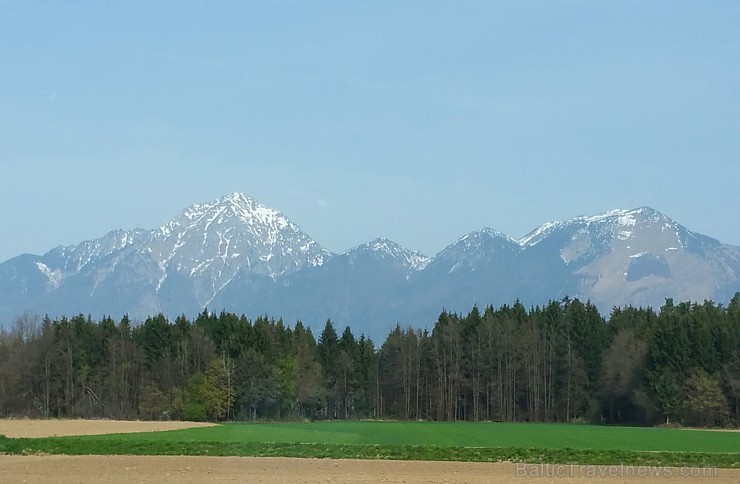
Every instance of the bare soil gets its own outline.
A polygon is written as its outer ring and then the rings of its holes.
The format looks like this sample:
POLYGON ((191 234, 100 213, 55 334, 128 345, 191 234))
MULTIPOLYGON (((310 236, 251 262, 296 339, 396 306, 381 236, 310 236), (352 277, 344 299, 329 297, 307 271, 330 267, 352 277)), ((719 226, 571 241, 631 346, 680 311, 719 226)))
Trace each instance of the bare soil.
POLYGON ((13 438, 36 438, 60 436, 144 432, 175 430, 187 428, 211 426, 215 424, 198 422, 164 421, 127 421, 105 420, 59 419, 40 420, 24 419, 0 419, 0 434, 13 438))
MULTIPOLYGON (((110 483, 129 482, 162 484, 216 482, 303 483, 497 483, 606 483, 623 484, 640 482, 681 483, 740 483, 740 470, 710 469, 647 468, 612 466, 528 465, 521 464, 402 461, 232 457, 148 456, 122 456, 0 455, 0 483, 36 482, 60 483, 101 482, 110 483)), ((133 422, 98 420, 0 420, 0 434, 12 437, 37 437, 59 435, 81 435, 166 430, 206 425, 192 422, 133 422)))
POLYGON ((623 484, 640 482, 681 483, 740 483, 740 470, 635 468, 576 466, 525 466, 508 463, 476 463, 360 460, 327 460, 287 458, 146 456, 0 456, 0 475, 3 483, 37 482, 54 483, 104 482, 109 483, 129 482, 162 484, 216 482, 303 483, 497 483, 606 483, 623 484))

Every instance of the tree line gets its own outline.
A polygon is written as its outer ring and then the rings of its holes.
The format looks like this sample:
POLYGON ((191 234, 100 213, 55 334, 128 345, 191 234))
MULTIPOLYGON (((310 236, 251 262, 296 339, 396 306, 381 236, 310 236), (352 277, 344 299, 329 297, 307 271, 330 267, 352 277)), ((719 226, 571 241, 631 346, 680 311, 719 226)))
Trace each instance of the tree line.
POLYGON ((499 307, 473 308, 466 315, 442 311, 431 330, 396 326, 379 346, 363 335, 357 338, 347 326, 340 334, 330 320, 317 337, 300 321, 291 326, 266 316, 253 319, 226 312, 218 314, 205 310, 191 321, 183 315, 170 322, 162 313, 135 325, 125 316, 117 322, 107 316, 98 321, 83 315, 52 320, 25 313, 0 333, 0 416, 59 417, 100 417, 122 419, 253 420, 386 418, 436 420, 564 422, 580 421, 638 425, 669 423, 700 426, 737 426, 740 422, 740 292, 725 306, 710 302, 674 304, 669 298, 660 309, 627 307, 613 309, 607 321, 591 303, 568 298, 528 309, 519 302, 499 307))

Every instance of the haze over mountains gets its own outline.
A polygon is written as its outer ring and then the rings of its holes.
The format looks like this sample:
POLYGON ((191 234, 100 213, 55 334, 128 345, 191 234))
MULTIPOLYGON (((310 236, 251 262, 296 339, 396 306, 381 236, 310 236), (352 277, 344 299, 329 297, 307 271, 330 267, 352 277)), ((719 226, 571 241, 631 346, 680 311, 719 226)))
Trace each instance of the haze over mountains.
POLYGON ((115 230, 100 238, 72 246, 55 248, 44 255, 21 255, 0 264, 0 324, 6 324, 26 310, 55 317, 80 313, 139 319, 162 312, 171 317, 196 314, 205 307, 256 316, 264 314, 290 322, 300 319, 318 330, 329 317, 340 327, 350 325, 354 331, 380 340, 395 325, 431 326, 442 309, 467 312, 473 305, 504 304, 519 299, 526 305, 538 305, 566 296, 592 300, 606 315, 613 306, 636 305, 660 307, 665 299, 726 302, 740 287, 740 248, 694 232, 649 207, 611 212, 544 224, 518 240, 487 227, 465 235, 431 258, 385 239, 377 239, 338 254, 328 252, 279 212, 264 206, 244 194, 235 193, 212 202, 194 205, 156 230, 115 230))

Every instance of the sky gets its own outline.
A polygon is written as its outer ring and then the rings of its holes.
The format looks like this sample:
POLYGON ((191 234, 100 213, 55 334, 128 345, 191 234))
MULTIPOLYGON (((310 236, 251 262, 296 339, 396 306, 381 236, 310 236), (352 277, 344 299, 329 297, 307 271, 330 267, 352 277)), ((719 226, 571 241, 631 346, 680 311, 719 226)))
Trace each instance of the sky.
POLYGON ((740 3, 736 1, 422 1, 174 1, 0 1, 0 262, 23 253, 43 254, 54 247, 99 237, 113 229, 156 228, 188 206, 239 191, 285 214, 325 248, 340 252, 377 237, 385 237, 431 256, 466 233, 488 226, 518 238, 545 222, 620 208, 651 206, 693 230, 740 246, 740 3))

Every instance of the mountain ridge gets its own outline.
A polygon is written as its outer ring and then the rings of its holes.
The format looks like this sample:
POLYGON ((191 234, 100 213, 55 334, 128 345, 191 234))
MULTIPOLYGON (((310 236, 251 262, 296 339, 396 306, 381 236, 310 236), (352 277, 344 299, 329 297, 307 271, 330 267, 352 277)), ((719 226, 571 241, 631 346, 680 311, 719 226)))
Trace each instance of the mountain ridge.
POLYGON ((235 192, 210 202, 193 204, 156 229, 113 230, 101 237, 70 246, 59 246, 40 256, 28 254, 12 258, 0 264, 0 323, 29 310, 59 314, 123 311, 140 319, 159 312, 175 315, 218 305, 218 309, 272 314, 290 319, 305 319, 309 313, 315 322, 331 317, 343 324, 378 328, 399 324, 426 324, 443 308, 465 311, 471 304, 500 304, 517 298, 533 305, 568 296, 592 300, 602 310, 618 305, 660 305, 662 298, 724 300, 740 289, 740 248, 694 232, 653 208, 618 209, 540 225, 519 240, 488 227, 465 234, 431 257, 380 237, 336 254, 325 249, 279 211, 266 207, 244 193, 235 192))

